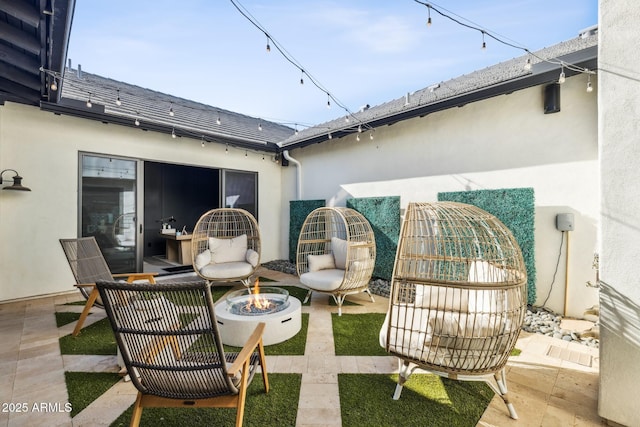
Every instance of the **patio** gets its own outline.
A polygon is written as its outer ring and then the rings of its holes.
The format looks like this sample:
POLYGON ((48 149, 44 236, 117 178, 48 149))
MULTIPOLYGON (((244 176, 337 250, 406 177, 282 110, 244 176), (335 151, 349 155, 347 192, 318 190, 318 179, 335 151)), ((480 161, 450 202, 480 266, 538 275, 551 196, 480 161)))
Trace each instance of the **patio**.
MULTIPOLYGON (((0 396, 3 404, 29 402, 29 412, 9 412, 4 406, 0 418, 1 425, 12 426, 108 426, 133 403, 136 393, 133 385, 121 381, 71 420, 64 408, 68 398, 64 377, 64 371, 112 372, 118 370, 115 356, 61 356, 57 338, 71 333, 74 323, 56 328, 54 313, 63 304, 80 300, 80 294, 76 292, 58 296, 39 298, 0 305, 0 339, 3 343, 0 367, 2 382, 0 396), (48 403, 48 409, 38 412, 31 411, 33 403, 48 403)), ((598 350, 541 335, 522 332, 516 346, 523 353, 510 359, 507 378, 510 395, 518 413, 519 420, 510 419, 501 399, 494 397, 477 426, 588 426, 607 425, 597 414, 599 359, 598 350)), ((342 426, 339 403, 337 373, 397 373, 397 363, 394 357, 352 356, 335 356, 330 314, 338 309, 328 304, 328 296, 315 293, 310 305, 302 310, 310 315, 305 356, 266 356, 269 373, 302 373, 302 380, 296 426, 342 426)), ((386 312, 388 299, 378 296, 373 304, 365 293, 347 298, 362 305, 344 305, 343 313, 386 312)), ((278 281, 277 285, 299 285, 298 277, 261 268, 259 275, 278 281)), ((104 312, 98 309, 87 319, 89 324, 104 318, 104 312)))

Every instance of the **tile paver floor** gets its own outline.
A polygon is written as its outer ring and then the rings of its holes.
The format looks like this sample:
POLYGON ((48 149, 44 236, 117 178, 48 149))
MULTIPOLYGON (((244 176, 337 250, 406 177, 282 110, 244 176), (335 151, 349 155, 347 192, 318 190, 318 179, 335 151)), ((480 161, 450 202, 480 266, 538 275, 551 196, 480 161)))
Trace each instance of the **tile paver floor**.
MULTIPOLYGON (((72 332, 74 324, 56 328, 54 311, 80 311, 82 306, 61 306, 66 303, 80 300, 79 292, 64 295, 0 304, 0 400, 3 406, 0 416, 0 426, 107 426, 135 401, 136 392, 131 383, 121 381, 72 419, 64 409, 68 399, 64 378, 64 371, 115 372, 119 370, 115 356, 61 356, 57 339, 72 332)), ((522 332, 516 347, 522 350, 521 355, 511 358, 507 368, 509 394, 520 420, 511 420, 501 398, 495 397, 477 425, 484 427, 496 426, 543 427, 591 426, 608 425, 597 414, 597 400, 599 365, 599 350, 540 335, 522 332), (552 356, 563 352, 549 350, 551 346, 566 349, 565 353, 585 355, 580 361, 591 356, 591 366, 552 356)), ((397 360, 389 356, 335 356, 330 314, 338 309, 328 304, 328 296, 315 293, 310 306, 302 308, 310 315, 306 350, 304 356, 267 356, 268 372, 301 373, 302 379, 296 427, 341 426, 340 405, 338 394, 338 373, 397 373, 397 360)), ((386 312, 388 299, 375 295, 376 303, 371 303, 367 294, 348 297, 361 305, 343 306, 343 313, 386 312)), ((280 285, 299 285, 295 276, 263 269, 259 274, 279 281, 280 285)), ((104 317, 104 311, 97 309, 87 320, 87 325, 104 317)))

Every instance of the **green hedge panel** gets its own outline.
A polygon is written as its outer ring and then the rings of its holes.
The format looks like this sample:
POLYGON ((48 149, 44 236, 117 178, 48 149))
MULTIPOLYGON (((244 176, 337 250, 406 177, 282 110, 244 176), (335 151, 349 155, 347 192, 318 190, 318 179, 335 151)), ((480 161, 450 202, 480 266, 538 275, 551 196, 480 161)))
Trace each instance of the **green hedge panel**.
POLYGON ((293 201, 290 201, 290 214, 289 237, 289 261, 295 262, 296 258, 297 245, 301 229, 306 218, 313 210, 325 206, 326 204, 325 200, 297 200, 293 201))
POLYGON ((374 231, 376 243, 376 262, 373 274, 374 277, 391 280, 399 236, 400 230, 400 196, 387 197, 355 198, 347 199, 347 207, 351 208, 361 213, 370 223, 374 231))
POLYGON ((522 251, 528 277, 528 304, 534 304, 536 299, 536 279, 534 229, 535 207, 534 192, 533 188, 517 188, 513 189, 483 190, 456 192, 443 192, 438 194, 438 201, 450 201, 470 204, 478 207, 494 215, 511 230, 522 251))

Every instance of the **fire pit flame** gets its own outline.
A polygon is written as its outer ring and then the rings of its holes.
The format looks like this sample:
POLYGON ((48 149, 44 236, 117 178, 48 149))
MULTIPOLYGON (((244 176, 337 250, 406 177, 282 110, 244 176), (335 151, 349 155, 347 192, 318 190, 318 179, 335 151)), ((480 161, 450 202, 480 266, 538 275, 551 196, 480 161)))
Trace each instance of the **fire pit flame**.
POLYGON ((264 315, 278 312, 287 308, 289 305, 288 299, 289 295, 285 289, 273 287, 266 287, 260 288, 257 279, 255 285, 252 289, 244 289, 230 293, 227 299, 228 309, 230 313, 249 316, 264 315))

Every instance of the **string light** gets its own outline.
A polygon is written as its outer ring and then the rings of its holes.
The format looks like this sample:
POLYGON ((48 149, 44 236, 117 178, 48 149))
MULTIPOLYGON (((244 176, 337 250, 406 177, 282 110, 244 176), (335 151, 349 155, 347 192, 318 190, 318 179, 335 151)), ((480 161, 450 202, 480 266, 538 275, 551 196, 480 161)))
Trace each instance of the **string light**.
POLYGON ((136 111, 136 117, 134 123, 135 126, 139 126, 140 124, 139 117, 138 119, 139 114, 140 113, 136 111))
POLYGON ((54 76, 50 85, 50 89, 53 91, 57 91, 58 86, 57 88, 56 78, 54 76))
POLYGON ((249 157, 248 156, 248 152, 249 151, 245 150, 245 158, 249 157))
POLYGON ((120 91, 121 90, 117 89, 117 97, 115 102, 117 106, 121 106, 122 104, 120 96, 120 91))
POLYGON ((304 70, 301 70, 301 74, 300 83, 302 85, 304 85, 304 78, 303 78, 305 73, 304 70))
POLYGON ((564 65, 561 65, 561 72, 559 76, 558 81, 559 84, 563 84, 565 82, 566 78, 564 70, 564 65))
POLYGON ((357 128, 358 133, 362 133, 362 126, 360 125, 358 125, 358 130, 357 128))
POLYGON ((227 155, 229 152, 228 148, 228 144, 227 142, 225 149, 225 154, 227 155))
POLYGON ((588 72, 587 82, 586 91, 586 92, 591 93, 593 90, 593 88, 591 80, 591 72, 588 72))
POLYGON ((358 134, 360 133, 356 134, 356 141, 360 141, 360 134, 358 134))
POLYGON ((265 33, 265 34, 267 38, 266 51, 269 52, 271 51, 270 43, 268 42, 270 42, 270 38, 269 38, 268 34, 265 33))
POLYGON ((88 99, 86 103, 87 108, 92 108, 91 95, 91 93, 89 93, 89 95, 88 99))
POLYGON ((428 13, 427 27, 431 27, 432 23, 432 19, 430 14, 431 8, 431 6, 429 5, 427 5, 428 13))
POLYGON ((373 140, 374 139, 373 132, 372 130, 369 134, 370 140, 373 140))
POLYGON ((263 130, 261 122, 258 124, 258 130, 261 131, 263 130))
POLYGON ((328 92, 327 94, 327 108, 330 109, 331 107, 330 96, 328 92))
POLYGON ((328 138, 330 141, 333 137, 331 132, 329 132, 328 134, 328 138))
POLYGON ((485 31, 482 31, 482 49, 483 51, 486 50, 485 33, 485 31))
POLYGON ((202 136, 201 147, 203 147, 204 149, 205 145, 204 135, 202 136))
POLYGON ((177 136, 175 132, 175 128, 172 128, 172 130, 171 137, 175 139, 177 136))
POLYGON ((173 117, 174 115, 174 111, 172 106, 173 104, 172 102, 170 103, 169 116, 173 117))
POLYGON ((524 68, 526 71, 531 70, 532 66, 531 58, 529 57, 528 57, 525 63, 524 68))
MULTIPOLYGON (((480 32, 483 38, 483 49, 486 49, 485 35, 502 44, 526 52, 529 56, 533 56, 540 61, 556 65, 560 65, 578 73, 595 73, 579 66, 561 61, 555 58, 547 59, 537 56, 525 47, 506 41, 502 38, 495 35, 491 32, 460 16, 460 18, 474 25, 468 24, 445 13, 433 6, 433 3, 427 3, 420 0, 413 0, 417 3, 427 7, 430 16, 431 10, 461 26, 480 32)), ((529 71, 531 64, 531 59, 528 58, 524 68, 529 71)), ((446 11, 454 15, 454 12, 446 11)))
POLYGON ((219 115, 216 120, 216 124, 219 125, 221 124, 221 119, 219 115))

